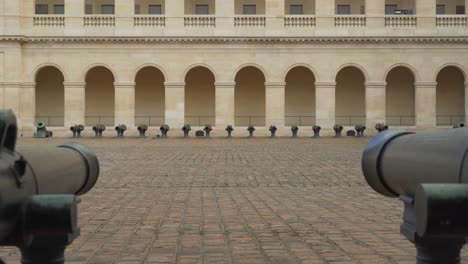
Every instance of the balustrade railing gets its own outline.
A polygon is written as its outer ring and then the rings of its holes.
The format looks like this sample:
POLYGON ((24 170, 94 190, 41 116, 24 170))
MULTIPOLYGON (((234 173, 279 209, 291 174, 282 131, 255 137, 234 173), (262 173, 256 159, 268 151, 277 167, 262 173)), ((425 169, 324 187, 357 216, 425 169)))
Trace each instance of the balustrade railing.
POLYGON ((417 25, 417 17, 413 15, 386 15, 385 18, 385 26, 388 27, 416 27, 417 25))
POLYGON ((215 27, 216 23, 216 17, 213 15, 186 15, 184 18, 184 26, 187 27, 215 27))
POLYGON ((340 16, 335 16, 335 26, 338 27, 365 27, 366 25, 366 16, 364 15, 338 15, 340 16))
POLYGON ((35 127, 39 121, 40 122, 44 123, 46 127, 63 127, 64 125, 64 116, 35 116, 35 125, 34 123, 35 127))
POLYGON ((60 16, 54 15, 53 16, 49 15, 37 15, 33 17, 33 26, 38 27, 61 27, 65 26, 65 18, 64 16, 60 16))
POLYGON ((115 25, 115 19, 114 15, 88 15, 84 17, 84 26, 87 27, 114 27, 115 25))
POLYGON ((439 27, 463 27, 467 26, 468 17, 463 15, 438 15, 436 18, 436 26, 439 27))
POLYGON ((287 27, 315 27, 316 25, 316 20, 315 16, 305 15, 288 15, 284 17, 284 26, 287 27))
POLYGON ((416 120, 415 116, 386 116, 386 125, 393 126, 415 126, 416 124, 416 120))
POLYGON ((134 18, 134 26, 137 27, 165 27, 165 16, 163 15, 136 15, 134 18))
POLYGON ((466 122, 466 119, 464 115, 437 115, 436 118, 436 125, 439 126, 451 126, 456 125, 462 122, 466 122))
POLYGON ((316 117, 312 115, 304 116, 306 115, 302 116, 285 116, 285 125, 288 126, 312 126, 316 124, 316 117))
POLYGON ((264 27, 266 24, 266 19, 264 15, 239 15, 234 17, 234 25, 237 27, 264 27))

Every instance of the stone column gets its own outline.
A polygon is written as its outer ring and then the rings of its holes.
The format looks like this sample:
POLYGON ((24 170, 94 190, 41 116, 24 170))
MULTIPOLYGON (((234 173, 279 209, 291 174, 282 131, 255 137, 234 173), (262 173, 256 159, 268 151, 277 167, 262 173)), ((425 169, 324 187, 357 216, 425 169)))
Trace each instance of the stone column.
POLYGON ((2 99, 4 108, 12 110, 15 114, 17 118, 19 118, 20 108, 20 84, 15 82, 6 82, 2 83, 4 97, 2 99))
POLYGON ((84 32, 83 23, 83 18, 85 14, 85 0, 64 0, 65 8, 65 35, 80 35, 84 32))
POLYGON ((117 36, 118 35, 122 34, 123 35, 129 35, 133 29, 133 23, 134 11, 135 1, 133 0, 115 0, 115 15, 116 23, 115 28, 117 36))
POLYGON ((436 126, 436 90, 437 82, 416 82, 415 87, 416 91, 415 96, 416 123, 416 126, 424 128, 431 128, 436 126))
POLYGON ((179 36, 184 33, 184 15, 185 11, 184 9, 185 5, 184 4, 185 0, 170 0, 165 2, 165 8, 166 30, 166 34, 174 36, 174 35, 179 36))
POLYGON ((367 0, 365 1, 366 9, 366 13, 367 19, 366 23, 368 28, 380 29, 378 28, 384 28, 385 24, 385 17, 384 19, 385 11, 385 0, 367 0))
POLYGON ((265 126, 275 125, 278 127, 285 127, 285 90, 286 82, 265 82, 266 94, 266 122, 265 126))
POLYGON ((365 93, 366 97, 366 126, 369 128, 373 128, 378 123, 385 123, 386 99, 385 95, 386 82, 365 82, 366 89, 365 93))
POLYGON ((216 20, 216 29, 217 35, 232 35, 233 33, 234 22, 235 8, 235 0, 216 0, 215 4, 216 20))
POLYGON ((284 31, 284 26, 285 4, 285 0, 265 0, 265 4, 266 26, 266 34, 270 36, 275 35, 283 35, 284 31))
POLYGON ((184 125, 185 119, 185 82, 165 82, 165 123, 169 125, 172 129, 180 129, 184 125))
POLYGON ((19 96, 19 127, 24 128, 34 128, 35 124, 35 114, 36 116, 35 109, 35 91, 36 83, 23 83, 20 85, 19 96))
POLYGON ((64 123, 65 127, 69 127, 73 125, 85 125, 85 90, 86 82, 64 82, 64 110, 65 114, 64 123))
POLYGON ((315 7, 316 5, 316 27, 319 31, 320 29, 321 28, 327 28, 334 27, 335 5, 335 1, 325 0, 316 0, 315 7))
POLYGON ((118 82, 114 83, 115 91, 115 122, 114 120, 115 125, 125 124, 128 127, 135 127, 135 82, 118 82))
POLYGON ((234 125, 235 121, 235 107, 234 109, 235 101, 235 82, 215 82, 216 92, 216 96, 215 100, 216 106, 216 127, 220 128, 224 128, 228 125, 234 125))
POLYGON ((331 129, 335 123, 335 92, 336 82, 315 82, 316 94, 316 124, 321 126, 323 128, 331 129))
POLYGON ((436 0, 416 0, 416 14, 418 18, 417 25, 418 28, 425 29, 433 29, 435 28, 436 18, 435 19, 436 13, 436 0))
MULTIPOLYGON (((468 82, 465 82, 465 107, 464 105, 465 109, 465 122, 467 122, 468 120, 468 82)), ((465 8, 468 7, 468 6, 465 6, 465 8)))

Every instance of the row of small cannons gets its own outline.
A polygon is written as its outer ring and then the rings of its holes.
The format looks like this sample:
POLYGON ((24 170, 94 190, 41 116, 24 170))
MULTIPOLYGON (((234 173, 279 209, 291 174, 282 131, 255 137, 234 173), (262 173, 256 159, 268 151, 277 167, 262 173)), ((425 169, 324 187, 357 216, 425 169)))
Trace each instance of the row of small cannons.
MULTIPOLYGON (((346 132, 346 136, 350 136, 363 137, 367 126, 361 125, 357 125, 354 130, 349 130, 346 132)), ((211 125, 206 125, 203 129, 195 132, 195 137, 204 137, 209 138, 210 134, 213 129, 211 125)), ((70 131, 73 133, 73 137, 81 137, 81 132, 86 128, 82 125, 75 125, 70 127, 70 131)), ((105 125, 99 124, 92 127, 96 137, 102 137, 103 133, 106 129, 105 125)), ((124 137, 124 134, 127 129, 127 125, 119 125, 114 128, 118 137, 124 137)), ((160 128, 161 135, 157 135, 158 138, 167 138, 170 127, 167 125, 162 125, 160 128)), ((147 125, 141 125, 137 127, 139 133, 139 137, 146 137, 146 133, 149 128, 147 125)), ((186 124, 181 129, 184 135, 184 138, 190 138, 191 125, 186 124)), ((338 124, 333 127, 335 133, 335 137, 342 137, 342 134, 344 127, 338 124)), ((312 128, 314 138, 320 137, 321 126, 315 125, 312 128)), ((254 125, 248 125, 247 130, 250 138, 254 137, 254 133, 256 129, 254 125)), ((276 137, 276 133, 278 129, 274 124, 269 127, 270 137, 276 137)), ((378 123, 375 128, 379 133, 388 129, 387 125, 378 123)), ((234 129, 232 125, 228 125, 225 129, 227 133, 227 137, 231 139, 234 129)), ((298 137, 299 126, 291 126, 292 137, 298 137)), ((465 126, 463 125, 459 127, 465 126)))

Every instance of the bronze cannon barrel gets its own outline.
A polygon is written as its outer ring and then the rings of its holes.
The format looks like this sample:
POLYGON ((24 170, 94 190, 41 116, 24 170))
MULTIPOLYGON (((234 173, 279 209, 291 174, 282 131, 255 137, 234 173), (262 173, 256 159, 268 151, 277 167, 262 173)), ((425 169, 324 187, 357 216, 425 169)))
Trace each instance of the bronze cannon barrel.
POLYGON ((380 133, 371 140, 364 151, 362 159, 362 170, 368 184, 376 191, 386 196, 395 197, 402 195, 414 195, 419 184, 427 183, 468 183, 468 128, 432 132, 414 133, 405 131, 387 130, 380 133))

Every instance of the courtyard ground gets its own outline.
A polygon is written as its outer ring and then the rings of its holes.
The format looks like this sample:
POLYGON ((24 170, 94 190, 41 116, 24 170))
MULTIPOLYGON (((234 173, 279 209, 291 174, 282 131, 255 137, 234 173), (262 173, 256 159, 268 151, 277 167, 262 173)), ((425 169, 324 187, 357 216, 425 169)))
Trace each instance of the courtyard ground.
MULTIPOLYGON (((17 144, 32 146, 56 145, 68 141, 77 141, 87 145, 97 153, 101 166, 101 176, 95 188, 83 197, 79 209, 79 223, 82 235, 67 249, 67 263, 127 263, 353 263, 415 263, 415 247, 399 234, 403 205, 396 199, 386 198, 374 192, 364 180, 360 167, 361 154, 370 137, 362 138, 313 138, 199 139, 117 139, 113 138, 72 140, 64 138, 43 139, 21 138, 17 144)), ((19 251, 12 248, 1 248, 0 256, 9 263, 19 263, 19 251)), ((467 249, 463 255, 468 259, 467 249)))

